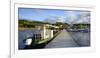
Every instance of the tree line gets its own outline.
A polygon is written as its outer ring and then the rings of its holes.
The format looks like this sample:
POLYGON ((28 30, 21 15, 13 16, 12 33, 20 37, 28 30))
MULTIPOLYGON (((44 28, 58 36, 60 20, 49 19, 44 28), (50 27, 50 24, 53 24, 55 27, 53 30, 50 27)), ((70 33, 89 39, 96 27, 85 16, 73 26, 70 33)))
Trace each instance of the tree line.
POLYGON ((61 27, 62 24, 62 28, 69 26, 69 24, 60 22, 57 22, 53 24, 47 22, 37 21, 31 21, 23 19, 19 19, 18 21, 18 25, 19 27, 28 28, 34 28, 38 25, 45 24, 49 24, 61 27))

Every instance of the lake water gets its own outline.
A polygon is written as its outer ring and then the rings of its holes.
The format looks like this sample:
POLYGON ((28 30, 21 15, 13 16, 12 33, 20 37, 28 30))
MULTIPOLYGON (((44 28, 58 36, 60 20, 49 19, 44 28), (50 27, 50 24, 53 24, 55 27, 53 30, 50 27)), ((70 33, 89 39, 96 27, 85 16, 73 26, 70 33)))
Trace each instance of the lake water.
POLYGON ((18 41, 18 45, 19 49, 23 49, 25 47, 24 40, 29 37, 32 37, 34 33, 40 33, 42 31, 40 30, 36 30, 28 29, 26 30, 19 30, 18 37, 19 38, 18 41))
POLYGON ((81 47, 90 46, 90 32, 69 32, 71 35, 74 41, 81 47))
MULTIPOLYGON (((69 32, 69 33, 72 37, 75 42, 81 47, 88 46, 90 46, 90 32, 69 32)), ((25 45, 23 40, 24 40, 28 37, 32 37, 33 33, 40 33, 42 31, 40 30, 32 30, 29 29, 25 30, 19 30, 18 37, 19 38, 18 41, 18 45, 19 49, 24 49, 25 45)))

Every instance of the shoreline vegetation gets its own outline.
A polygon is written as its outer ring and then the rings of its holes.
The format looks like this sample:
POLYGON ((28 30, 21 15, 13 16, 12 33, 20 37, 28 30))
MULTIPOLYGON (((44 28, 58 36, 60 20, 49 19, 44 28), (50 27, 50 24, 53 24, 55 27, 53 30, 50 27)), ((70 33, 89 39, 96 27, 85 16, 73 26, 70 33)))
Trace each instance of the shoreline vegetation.
POLYGON ((48 22, 38 21, 30 21, 23 19, 19 19, 18 22, 18 29, 21 30, 29 29, 36 30, 40 28, 38 27, 40 27, 47 24, 50 25, 54 26, 58 26, 60 30, 61 27, 61 29, 69 26, 69 24, 61 22, 57 22, 52 24, 53 23, 48 22))
POLYGON ((18 22, 18 30, 28 30, 26 29, 38 30, 39 28, 37 27, 42 27, 40 26, 46 24, 50 25, 57 26, 62 29, 65 29, 63 28, 68 29, 83 29, 90 28, 90 24, 84 24, 82 23, 70 25, 70 24, 62 22, 57 22, 53 24, 49 23, 50 22, 37 21, 31 21, 23 19, 19 19, 18 22))
POLYGON ((30 21, 23 19, 19 19, 18 22, 18 30, 28 30, 26 29, 37 30, 38 29, 37 26, 43 24, 50 24, 46 22, 34 21, 30 21))
POLYGON ((17 29, 22 31, 23 30, 29 30, 27 29, 34 30, 38 30, 35 28, 28 28, 20 27, 17 29))

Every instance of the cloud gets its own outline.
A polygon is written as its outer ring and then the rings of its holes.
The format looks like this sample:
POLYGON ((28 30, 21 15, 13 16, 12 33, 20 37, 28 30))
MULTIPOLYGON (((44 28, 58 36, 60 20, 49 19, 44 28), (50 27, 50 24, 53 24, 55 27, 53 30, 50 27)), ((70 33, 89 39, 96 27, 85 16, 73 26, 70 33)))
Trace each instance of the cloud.
POLYGON ((85 17, 80 20, 78 20, 74 23, 88 23, 89 25, 90 21, 88 17, 85 17))
POLYGON ((79 15, 80 15, 78 21, 77 19, 76 23, 90 23, 90 12, 80 12, 79 15))
POLYGON ((67 17, 66 20, 66 22, 70 24, 77 20, 77 18, 76 11, 66 11, 65 13, 67 17))
POLYGON ((56 23, 55 18, 56 17, 51 16, 44 20, 46 22, 53 23, 51 24, 56 23))
POLYGON ((66 11, 67 19, 66 17, 66 22, 70 24, 81 23, 90 23, 90 12, 86 11, 66 11))
POLYGON ((44 20, 45 21, 51 23, 61 22, 65 22, 65 21, 64 17, 60 16, 61 17, 55 16, 51 16, 44 20))
POLYGON ((56 22, 65 22, 65 21, 64 17, 57 17, 56 20, 56 22))
POLYGON ((37 9, 33 9, 36 13, 40 14, 45 12, 45 10, 36 8, 37 9))

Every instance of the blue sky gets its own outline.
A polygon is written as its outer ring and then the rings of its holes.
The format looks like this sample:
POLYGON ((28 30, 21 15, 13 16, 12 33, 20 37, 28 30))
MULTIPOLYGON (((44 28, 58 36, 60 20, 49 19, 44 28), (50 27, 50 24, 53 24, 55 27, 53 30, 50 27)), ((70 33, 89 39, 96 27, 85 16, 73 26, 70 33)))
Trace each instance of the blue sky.
POLYGON ((33 20, 37 20, 41 21, 46 19, 51 16, 55 16, 60 17, 58 16, 62 17, 60 16, 66 17, 66 14, 64 12, 66 11, 62 10, 56 10, 52 9, 54 10, 48 9, 36 9, 32 8, 34 9, 28 8, 19 8, 19 16, 21 16, 21 18, 33 20))
POLYGON ((85 17, 87 20, 91 20, 88 18, 86 18, 90 16, 84 16, 86 15, 91 13, 87 11, 78 11, 72 10, 74 11, 70 10, 65 10, 51 9, 43 9, 29 8, 19 8, 18 11, 19 18, 29 20, 43 21, 44 21, 49 18, 54 17, 58 17, 59 20, 62 21, 67 22, 80 21, 81 20, 82 22, 82 18, 80 19, 80 15, 82 17, 82 15, 84 19, 85 17), (59 19, 59 18, 60 18, 61 19, 59 19))

